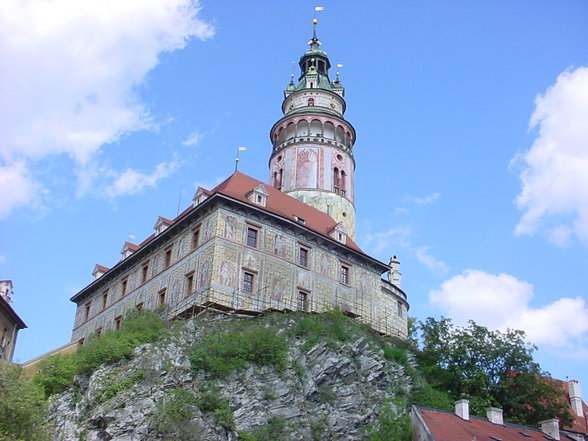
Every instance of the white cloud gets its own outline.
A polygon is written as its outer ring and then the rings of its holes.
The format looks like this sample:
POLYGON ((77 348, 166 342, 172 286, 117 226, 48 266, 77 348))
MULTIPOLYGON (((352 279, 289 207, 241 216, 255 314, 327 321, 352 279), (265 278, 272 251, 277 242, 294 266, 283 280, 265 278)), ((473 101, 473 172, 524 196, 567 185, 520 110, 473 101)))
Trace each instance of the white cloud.
POLYGON ((414 203, 421 205, 432 203, 440 197, 440 193, 436 192, 424 197, 408 197, 408 201, 409 200, 414 203))
POLYGON ((588 306, 583 298, 561 298, 540 308, 534 308, 529 304, 534 295, 532 285, 507 274, 494 275, 478 270, 467 270, 462 273, 444 282, 440 288, 429 293, 430 303, 435 306, 445 315, 462 325, 471 319, 484 326, 505 330, 507 328, 524 330, 529 340, 540 345, 573 347, 579 351, 586 351, 583 342, 588 335, 588 306))
POLYGON ((390 230, 365 234, 363 242, 365 246, 371 250, 372 254, 379 254, 388 249, 395 247, 410 248, 408 238, 412 232, 406 228, 390 228, 390 230))
POLYGON ((41 187, 33 185, 30 168, 33 161, 63 154, 73 159, 79 167, 93 160, 101 147, 118 139, 126 133, 147 128, 152 125, 148 111, 136 95, 135 88, 158 62, 159 53, 181 49, 191 37, 205 39, 213 35, 213 29, 197 17, 200 8, 197 0, 104 0, 99 2, 76 0, 6 0, 0 3, 0 58, 3 62, 0 78, 0 94, 4 103, 10 103, 10 112, 6 112, 0 120, 0 160, 13 171, 20 171, 20 176, 14 178, 28 183, 28 192, 11 203, 1 203, 5 217, 14 208, 27 203, 41 187))
POLYGON ((115 197, 123 195, 129 195, 137 193, 148 187, 155 187, 158 181, 170 175, 178 166, 178 162, 170 162, 168 163, 161 163, 156 166, 154 171, 150 174, 145 174, 132 169, 127 169, 117 177, 111 185, 106 188, 105 194, 110 197, 115 197))
POLYGON ((442 261, 436 258, 429 253, 430 247, 422 246, 415 249, 415 252, 417 260, 426 266, 430 270, 438 274, 446 274, 449 270, 448 265, 442 261))
POLYGON ((195 146, 200 143, 204 135, 198 132, 192 132, 181 144, 184 146, 195 146))
POLYGON ((14 209, 28 204, 38 198, 39 185, 29 175, 25 166, 25 162, 21 160, 17 160, 10 164, 6 165, 2 165, 0 160, 0 219, 6 218, 14 209))
POLYGON ((530 128, 537 129, 538 134, 531 147, 528 151, 514 158, 513 164, 522 164, 523 168, 520 175, 522 189, 516 200, 518 208, 525 211, 515 230, 516 235, 543 233, 552 242, 559 245, 565 245, 576 238, 588 244, 588 149, 586 145, 588 138, 588 66, 563 72, 546 92, 535 99, 536 107, 530 121, 530 128))

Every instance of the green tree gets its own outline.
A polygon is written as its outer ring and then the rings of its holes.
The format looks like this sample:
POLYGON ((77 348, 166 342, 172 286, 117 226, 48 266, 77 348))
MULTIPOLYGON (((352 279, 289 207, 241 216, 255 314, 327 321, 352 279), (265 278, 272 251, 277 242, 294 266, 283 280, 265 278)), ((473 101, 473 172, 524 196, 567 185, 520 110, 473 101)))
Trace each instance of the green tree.
POLYGON ((0 441, 39 441, 49 439, 43 419, 46 406, 45 394, 42 387, 24 376, 19 366, 0 363, 0 441))
POLYGON ((39 369, 33 378, 33 381, 41 386, 44 390, 47 397, 53 394, 59 393, 72 384, 76 370, 75 359, 75 354, 55 354, 45 359, 40 362, 39 369))
POLYGON ((444 318, 438 320, 429 317, 423 322, 419 322, 420 346, 417 357, 426 379, 433 388, 445 392, 454 399, 469 396, 473 413, 481 414, 488 405, 502 407, 507 418, 514 422, 533 425, 544 419, 558 417, 565 424, 572 422, 569 408, 563 400, 562 391, 557 383, 549 378, 549 374, 542 371, 539 364, 534 361, 532 354, 537 348, 526 341, 524 332, 519 330, 492 331, 470 320, 467 327, 460 327, 453 325, 450 319, 444 318))

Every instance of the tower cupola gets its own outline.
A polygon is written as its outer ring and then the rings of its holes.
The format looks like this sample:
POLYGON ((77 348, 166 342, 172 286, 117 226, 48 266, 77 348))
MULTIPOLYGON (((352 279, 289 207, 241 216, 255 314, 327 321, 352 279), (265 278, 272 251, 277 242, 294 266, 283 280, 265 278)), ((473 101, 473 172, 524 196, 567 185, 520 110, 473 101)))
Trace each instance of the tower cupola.
POLYGON ((307 204, 327 213, 343 226, 348 235, 353 238, 355 233, 354 180, 355 161, 353 157, 353 148, 355 141, 355 131, 352 125, 344 119, 346 104, 344 98, 344 88, 337 72, 335 81, 329 80, 329 70, 331 66, 327 53, 320 48, 322 44, 317 35, 317 20, 313 18, 313 35, 308 43, 309 47, 300 58, 299 64, 301 73, 296 84, 292 75, 290 82, 284 91, 284 100, 282 104, 283 117, 275 123, 270 132, 273 148, 269 163, 270 171, 270 181, 272 185, 307 204))

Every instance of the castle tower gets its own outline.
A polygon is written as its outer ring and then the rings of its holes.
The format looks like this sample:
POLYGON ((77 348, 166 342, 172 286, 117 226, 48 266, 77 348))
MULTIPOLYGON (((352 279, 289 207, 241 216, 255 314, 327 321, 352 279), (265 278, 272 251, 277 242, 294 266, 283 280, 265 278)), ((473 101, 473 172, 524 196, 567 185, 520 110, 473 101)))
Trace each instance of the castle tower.
POLYGON ((270 181, 273 186, 311 206, 328 214, 340 224, 348 235, 354 238, 355 233, 354 180, 355 163, 352 150, 355 140, 355 131, 352 125, 344 119, 346 104, 344 100, 344 89, 337 73, 334 81, 329 80, 328 71, 331 66, 326 52, 320 49, 321 42, 317 39, 316 30, 317 20, 313 18, 313 37, 308 43, 310 47, 301 57, 299 63, 301 74, 296 85, 293 76, 284 93, 284 100, 282 105, 283 117, 275 123, 270 132, 273 148, 269 163, 270 181))

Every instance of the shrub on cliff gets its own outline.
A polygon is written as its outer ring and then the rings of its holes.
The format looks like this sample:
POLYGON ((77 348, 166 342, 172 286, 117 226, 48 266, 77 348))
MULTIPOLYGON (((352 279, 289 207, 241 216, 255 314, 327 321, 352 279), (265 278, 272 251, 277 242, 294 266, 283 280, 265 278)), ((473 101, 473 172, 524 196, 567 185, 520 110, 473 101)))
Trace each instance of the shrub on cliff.
POLYGON ((85 344, 79 348, 75 358, 76 370, 78 374, 89 374, 102 364, 115 362, 124 359, 130 358, 135 348, 143 344, 153 342, 168 333, 166 323, 155 311, 142 310, 130 311, 122 322, 119 330, 107 332, 93 337, 85 344))

